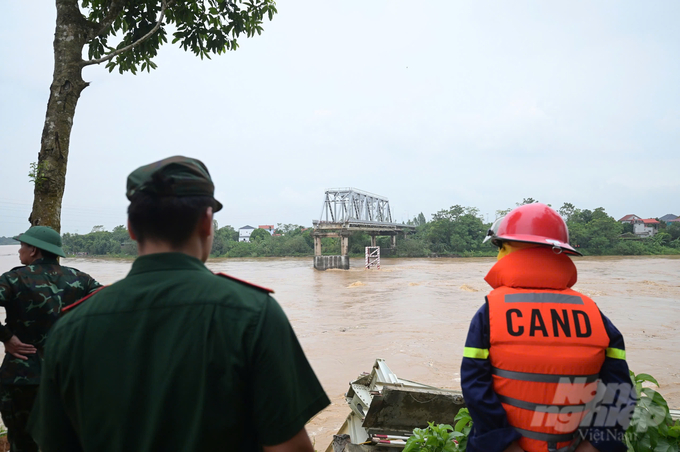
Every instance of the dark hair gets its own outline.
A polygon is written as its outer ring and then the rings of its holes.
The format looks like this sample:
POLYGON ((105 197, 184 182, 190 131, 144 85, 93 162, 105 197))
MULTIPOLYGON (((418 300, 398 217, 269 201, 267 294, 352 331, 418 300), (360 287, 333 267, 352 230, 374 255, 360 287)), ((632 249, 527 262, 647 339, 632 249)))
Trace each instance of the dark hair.
POLYGON ((51 252, 39 248, 40 252, 41 252, 42 258, 47 259, 54 260, 58 258, 59 256, 51 252))
POLYGON ((128 208, 128 217, 132 231, 135 235, 139 243, 143 243, 146 239, 151 238, 166 242, 175 248, 184 245, 193 232, 201 216, 205 211, 207 207, 215 208, 215 198, 204 196, 187 196, 183 197, 163 196, 141 192, 136 192, 131 199, 131 203, 128 208))

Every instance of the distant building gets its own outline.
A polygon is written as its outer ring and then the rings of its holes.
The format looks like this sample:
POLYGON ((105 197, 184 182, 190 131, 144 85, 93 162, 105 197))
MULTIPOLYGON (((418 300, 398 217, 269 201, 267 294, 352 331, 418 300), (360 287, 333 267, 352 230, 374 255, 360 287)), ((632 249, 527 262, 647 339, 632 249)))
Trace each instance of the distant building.
POLYGON ((667 214, 659 218, 660 221, 668 223, 670 221, 678 219, 678 216, 677 216, 673 214, 667 214))
POLYGON ((272 225, 259 225, 258 227, 259 229, 263 229, 269 232, 271 234, 269 235, 274 235, 275 227, 272 225))
POLYGON ((249 242, 250 240, 250 236, 252 232, 255 228, 251 226, 247 225, 240 228, 239 229, 239 242, 249 242))
POLYGON ((655 235, 658 231, 659 222, 655 219, 638 219, 633 222, 633 230, 634 234, 640 237, 650 237, 655 235))
POLYGON ((678 217, 678 218, 666 221, 666 222, 668 225, 673 224, 680 224, 680 217, 678 217))
POLYGON ((642 220, 641 219, 639 216, 632 214, 628 214, 630 215, 627 215, 618 220, 618 222, 631 224, 638 220, 642 220))

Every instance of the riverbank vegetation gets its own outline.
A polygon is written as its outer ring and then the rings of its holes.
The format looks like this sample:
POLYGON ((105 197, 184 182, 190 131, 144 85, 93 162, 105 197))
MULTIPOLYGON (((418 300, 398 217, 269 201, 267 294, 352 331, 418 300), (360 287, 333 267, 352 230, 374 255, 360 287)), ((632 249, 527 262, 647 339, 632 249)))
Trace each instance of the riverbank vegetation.
MULTIPOLYGON (((676 452, 680 451, 680 421, 672 418, 668 405, 664 397, 650 385, 659 386, 657 380, 649 374, 635 374, 631 371, 631 383, 637 394, 637 402, 631 417, 630 422, 623 439, 628 452, 642 452, 653 451, 676 452)), ((429 423, 428 427, 423 429, 417 428, 413 430, 413 434, 407 441, 403 452, 465 452, 468 438, 473 426, 473 422, 467 408, 462 408, 455 417, 455 425, 429 423)))
MULTIPOLYGON (((415 233, 397 237, 397 249, 391 249, 391 237, 378 237, 377 242, 383 256, 406 257, 458 257, 491 256, 496 255, 496 248, 489 243, 481 243, 492 224, 485 221, 477 208, 457 205, 435 212, 429 222, 422 212, 407 223, 415 226, 415 233)), ((657 255, 680 254, 680 224, 660 222, 659 231, 653 237, 641 238, 632 234, 632 225, 620 224, 601 207, 593 210, 577 208, 568 202, 557 210, 569 226, 571 244, 585 255, 657 255)), ((249 242, 238 242, 238 231, 231 226, 220 227, 216 223, 212 257, 251 257, 312 256, 314 251, 312 229, 292 224, 279 224, 273 236, 264 230, 254 230, 249 242)), ((63 234, 63 246, 66 253, 72 255, 135 256, 137 251, 136 245, 128 236, 126 228, 121 225, 108 232, 101 226, 95 226, 89 234, 63 234)), ((349 252, 351 256, 363 256, 365 247, 371 244, 371 236, 364 232, 354 232, 349 239, 349 252)), ((322 253, 330 255, 340 254, 340 240, 336 238, 322 238, 322 253)), ((497 217, 505 215, 510 209, 495 212, 497 217)), ((530 197, 517 205, 535 202, 530 197)))

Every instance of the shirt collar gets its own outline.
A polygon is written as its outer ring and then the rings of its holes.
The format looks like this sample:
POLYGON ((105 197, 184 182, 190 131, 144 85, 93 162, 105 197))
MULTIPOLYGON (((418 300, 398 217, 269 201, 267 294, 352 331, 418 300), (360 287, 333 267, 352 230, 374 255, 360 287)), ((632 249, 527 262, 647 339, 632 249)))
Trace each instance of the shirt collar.
POLYGON ((199 259, 180 252, 169 252, 165 253, 158 253, 140 256, 134 261, 128 276, 149 272, 173 270, 203 271, 210 272, 204 264, 199 259))
POLYGON ((55 258, 46 258, 45 257, 37 259, 30 264, 28 265, 58 265, 58 260, 55 258))

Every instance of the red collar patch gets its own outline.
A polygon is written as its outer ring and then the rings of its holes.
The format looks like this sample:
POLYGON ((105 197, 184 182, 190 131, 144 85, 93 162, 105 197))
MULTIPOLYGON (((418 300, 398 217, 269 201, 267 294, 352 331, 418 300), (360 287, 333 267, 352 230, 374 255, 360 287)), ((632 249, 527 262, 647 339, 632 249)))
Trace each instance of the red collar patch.
POLYGON ((93 292, 84 297, 77 301, 69 305, 62 308, 61 313, 62 315, 66 313, 72 309, 78 306, 86 300, 88 299, 100 291, 109 286, 102 286, 93 292))
POLYGON ((218 276, 226 278, 245 285, 249 286, 268 293, 274 293, 274 290, 261 286, 257 285, 241 279, 228 275, 224 273, 214 273, 218 276))

